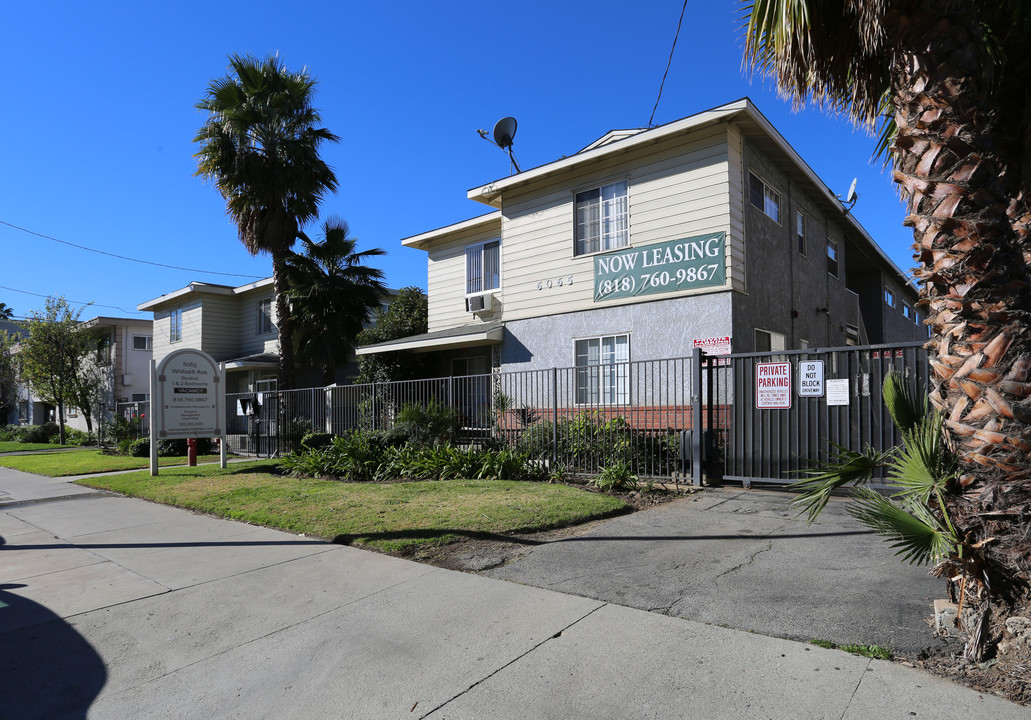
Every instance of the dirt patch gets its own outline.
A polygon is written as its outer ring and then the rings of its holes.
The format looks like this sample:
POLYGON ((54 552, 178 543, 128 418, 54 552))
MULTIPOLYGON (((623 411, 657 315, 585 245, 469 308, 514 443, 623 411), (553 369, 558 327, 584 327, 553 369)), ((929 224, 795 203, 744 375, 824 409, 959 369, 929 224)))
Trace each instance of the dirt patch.
POLYGON ((983 662, 975 663, 963 659, 963 644, 959 639, 951 641, 929 657, 921 658, 909 664, 984 693, 995 694, 1022 705, 1031 706, 1031 591, 1016 601, 1012 607, 1003 612, 993 612, 990 617, 988 632, 990 652, 983 662))

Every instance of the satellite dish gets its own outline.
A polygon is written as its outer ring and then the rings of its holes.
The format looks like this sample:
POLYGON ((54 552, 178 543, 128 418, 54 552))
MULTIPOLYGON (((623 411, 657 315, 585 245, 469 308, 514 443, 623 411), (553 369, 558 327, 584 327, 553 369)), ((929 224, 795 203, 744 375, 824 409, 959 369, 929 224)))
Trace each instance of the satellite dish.
POLYGON ((848 192, 846 196, 846 203, 850 204, 854 204, 857 199, 856 189, 857 183, 858 178, 854 178, 850 185, 848 192))
POLYGON ((517 127, 517 121, 512 117, 504 117, 495 124, 493 131, 494 142, 500 147, 504 149, 510 149, 512 146, 517 127))

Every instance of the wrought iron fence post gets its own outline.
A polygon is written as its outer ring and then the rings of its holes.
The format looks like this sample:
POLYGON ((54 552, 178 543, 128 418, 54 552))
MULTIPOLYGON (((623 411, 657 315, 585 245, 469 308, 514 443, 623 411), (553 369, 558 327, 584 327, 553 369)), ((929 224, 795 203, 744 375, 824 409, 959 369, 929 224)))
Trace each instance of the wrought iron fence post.
POLYGON ((552 468, 557 467, 558 461, 558 389, 557 384, 558 372, 557 368, 552 367, 552 413, 553 417, 552 430, 552 468))
POLYGON ((697 347, 692 350, 691 363, 692 386, 692 481, 694 486, 698 487, 702 486, 702 437, 703 429, 702 392, 702 349, 697 347))

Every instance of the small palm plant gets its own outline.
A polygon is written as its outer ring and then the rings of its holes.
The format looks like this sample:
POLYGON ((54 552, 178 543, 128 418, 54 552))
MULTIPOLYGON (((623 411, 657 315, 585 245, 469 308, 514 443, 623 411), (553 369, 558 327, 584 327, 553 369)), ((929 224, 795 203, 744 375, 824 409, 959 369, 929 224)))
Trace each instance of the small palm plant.
POLYGON ((793 503, 808 515, 808 524, 815 520, 835 491, 848 488, 853 504, 848 510, 852 516, 879 535, 885 537, 903 560, 921 565, 932 564, 931 574, 948 579, 951 593, 958 585, 959 625, 965 602, 975 608, 976 622, 966 630, 970 636, 964 653, 969 659, 980 660, 983 650, 990 586, 981 550, 991 539, 972 542, 958 532, 949 515, 950 500, 960 493, 955 455, 946 442, 942 416, 929 408, 926 398, 920 401, 897 373, 891 372, 884 378, 883 399, 895 425, 902 435, 902 443, 889 451, 878 452, 868 447, 863 453, 837 447, 837 454, 807 472, 811 477, 792 485, 802 492, 793 503), (885 485, 895 491, 887 497, 869 487, 876 472, 883 469, 886 473, 885 485))

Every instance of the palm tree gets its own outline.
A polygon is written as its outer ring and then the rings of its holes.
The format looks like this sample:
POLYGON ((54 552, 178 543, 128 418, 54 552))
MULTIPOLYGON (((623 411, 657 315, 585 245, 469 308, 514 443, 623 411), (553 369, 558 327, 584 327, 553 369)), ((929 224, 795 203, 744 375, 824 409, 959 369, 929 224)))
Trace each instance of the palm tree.
POLYGON ((323 224, 323 241, 314 243, 302 231, 299 236, 303 246, 303 254, 291 252, 284 259, 290 287, 289 295, 297 332, 298 352, 312 364, 323 368, 325 385, 333 384, 335 368, 349 360, 353 352, 356 337, 369 322, 375 309, 379 307, 386 292, 381 270, 364 265, 370 258, 385 254, 380 248, 357 252, 357 239, 350 236, 347 222, 332 217, 323 224))
POLYGON ((13 318, 13 309, 8 306, 4 303, 0 301, 0 320, 13 318))
POLYGON ((293 344, 284 259, 304 225, 318 216, 318 209, 324 195, 335 190, 338 182, 331 168, 318 155, 323 142, 336 142, 338 138, 320 125, 320 115, 312 105, 315 83, 305 70, 290 73, 274 55, 261 60, 249 56, 230 56, 230 75, 213 81, 197 107, 210 114, 194 139, 199 145, 197 175, 212 181, 226 201, 227 212, 237 225, 240 239, 251 254, 268 252, 272 258, 278 317, 281 387, 288 389, 293 386, 293 344))
POLYGON ((836 0, 758 0, 747 3, 746 62, 777 79, 780 89, 801 104, 810 100, 872 128, 884 114, 880 147, 890 153, 896 181, 909 209, 905 224, 914 228, 915 272, 933 338, 928 344, 934 373, 929 399, 944 416, 944 429, 958 466, 946 480, 945 511, 967 547, 977 546, 984 551, 985 572, 969 574, 975 584, 993 576, 1010 587, 1031 582, 1031 558, 1022 508, 1031 502, 1031 244, 1029 99, 1031 6, 1019 0, 836 0))

